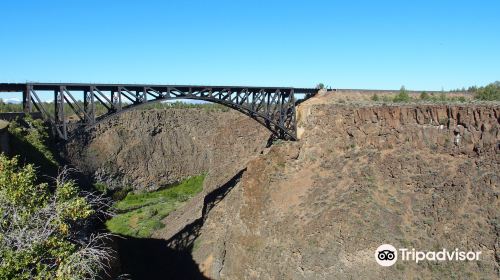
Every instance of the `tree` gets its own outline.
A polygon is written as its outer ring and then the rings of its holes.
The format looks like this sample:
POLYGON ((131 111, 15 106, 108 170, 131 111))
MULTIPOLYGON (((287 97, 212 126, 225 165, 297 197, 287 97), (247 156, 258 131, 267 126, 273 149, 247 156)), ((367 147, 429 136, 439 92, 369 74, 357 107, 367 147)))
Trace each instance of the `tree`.
POLYGON ((316 89, 321 90, 325 88, 324 84, 323 83, 319 83, 318 85, 317 83, 316 89))
POLYGON ((496 82, 490 84, 484 87, 477 89, 475 97, 476 99, 486 101, 500 101, 500 82, 496 80, 496 82))
POLYGON ((89 193, 79 194, 76 184, 72 181, 67 179, 68 171, 64 170, 56 179, 53 187, 46 183, 38 183, 34 165, 20 166, 17 158, 10 159, 0 153, 0 279, 96 279, 104 269, 111 257, 111 251, 105 246, 103 241, 108 235, 99 234, 88 237, 78 230, 81 223, 100 211, 107 208, 107 200, 102 197, 89 193))
POLYGON ((406 89, 403 85, 400 90, 398 95, 397 95, 393 98, 393 102, 408 102, 412 99, 411 98, 406 90, 406 89))

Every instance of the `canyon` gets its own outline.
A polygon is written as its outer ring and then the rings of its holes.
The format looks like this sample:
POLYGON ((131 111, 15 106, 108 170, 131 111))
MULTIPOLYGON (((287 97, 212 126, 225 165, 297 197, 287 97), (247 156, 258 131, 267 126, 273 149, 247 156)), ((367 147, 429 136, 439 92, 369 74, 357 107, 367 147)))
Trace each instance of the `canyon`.
POLYGON ((283 141, 272 139, 270 132, 253 120, 232 110, 205 110, 201 108, 130 111, 99 125, 89 133, 73 140, 67 147, 66 156, 84 174, 114 189, 128 187, 137 192, 154 190, 203 172, 207 174, 202 192, 164 219, 165 227, 152 234, 154 239, 166 241, 174 250, 188 249, 201 274, 210 279, 267 279, 408 278, 412 279, 477 278, 493 279, 500 276, 500 106, 496 103, 411 104, 368 104, 364 102, 342 103, 335 92, 324 92, 298 105, 298 141, 283 141), (396 247, 423 250, 457 249, 483 252, 479 262, 397 262, 393 267, 380 267, 374 259, 375 249, 386 242, 396 247))

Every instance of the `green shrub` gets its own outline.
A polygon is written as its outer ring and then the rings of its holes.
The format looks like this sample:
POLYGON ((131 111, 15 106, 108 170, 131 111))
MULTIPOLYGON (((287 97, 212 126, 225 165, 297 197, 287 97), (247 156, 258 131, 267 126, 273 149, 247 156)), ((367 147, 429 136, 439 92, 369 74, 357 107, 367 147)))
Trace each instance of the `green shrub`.
POLYGON ((9 126, 9 133, 13 136, 12 145, 14 153, 19 155, 21 160, 25 163, 33 163, 40 167, 43 172, 48 175, 55 176, 57 175, 58 163, 55 156, 50 149, 51 143, 49 135, 49 130, 42 120, 38 119, 34 119, 27 115, 24 119, 11 122, 9 126))
POLYGON ((428 93, 424 91, 424 93, 423 91, 420 95, 420 99, 423 100, 429 100, 429 95, 428 93))
POLYGON ((399 93, 393 98, 393 102, 407 102, 411 101, 411 98, 406 90, 404 86, 402 86, 399 93))
POLYGON ((371 98, 372 101, 379 101, 379 96, 377 94, 373 94, 371 98))
POLYGON ((5 103, 3 99, 0 98, 0 113, 11 112, 22 112, 23 110, 22 104, 19 104, 5 103))
POLYGON ((92 198, 79 196, 77 187, 73 181, 66 180, 64 174, 60 176, 53 187, 46 183, 37 184, 37 178, 33 164, 20 166, 17 158, 9 159, 0 153, 0 279, 94 279, 103 268, 104 263, 109 260, 109 251, 93 243, 96 239, 92 237, 90 243, 85 242, 82 234, 77 232, 78 223, 89 218, 94 213, 92 201, 97 201, 92 198))
POLYGON ((130 186, 126 186, 126 187, 113 191, 111 196, 114 201, 118 201, 124 199, 128 194, 128 193, 132 191, 132 187, 130 186))
POLYGON ((382 96, 382 101, 385 103, 391 102, 393 100, 388 96, 382 96))
POLYGON ((492 83, 484 87, 482 87, 476 90, 475 98, 479 100, 488 101, 500 101, 500 82, 498 81, 494 83, 492 83))
POLYGON ((99 182, 94 184, 94 189, 100 192, 100 193, 107 194, 109 191, 109 189, 107 185, 103 183, 102 183, 99 182))

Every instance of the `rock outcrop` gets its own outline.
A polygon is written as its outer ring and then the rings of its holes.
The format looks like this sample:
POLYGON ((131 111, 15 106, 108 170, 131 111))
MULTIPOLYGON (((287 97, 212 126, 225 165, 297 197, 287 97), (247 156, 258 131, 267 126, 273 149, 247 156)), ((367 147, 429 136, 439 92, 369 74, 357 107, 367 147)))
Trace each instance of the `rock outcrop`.
POLYGON ((434 279, 478 278, 493 279, 500 275, 500 199, 500 107, 496 105, 471 105, 347 106, 312 104, 305 103, 299 108, 301 140, 272 146, 270 150, 250 162, 238 185, 206 215, 193 256, 206 276, 217 279, 405 279, 411 278, 434 279), (380 267, 374 260, 375 249, 386 242, 397 247, 426 251, 455 248, 482 252, 480 262, 400 262, 389 268, 380 267))
POLYGON ((170 108, 161 110, 136 110, 127 112, 98 125, 89 133, 73 140, 67 147, 67 156, 78 169, 92 178, 113 188, 131 187, 136 190, 153 190, 191 176, 207 172, 206 187, 207 191, 222 181, 243 168, 250 156, 260 153, 267 144, 270 134, 267 129, 248 117, 232 110, 219 110, 199 108, 182 109, 170 108))

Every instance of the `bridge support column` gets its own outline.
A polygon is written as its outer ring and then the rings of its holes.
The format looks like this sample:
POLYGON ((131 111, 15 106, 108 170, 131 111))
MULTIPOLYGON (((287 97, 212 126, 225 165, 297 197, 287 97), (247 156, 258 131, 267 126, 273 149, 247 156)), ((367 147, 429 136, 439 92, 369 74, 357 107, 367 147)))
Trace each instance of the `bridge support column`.
POLYGON ((122 95, 120 86, 119 88, 118 86, 115 92, 115 90, 111 90, 111 99, 112 105, 115 111, 121 111, 122 109, 122 95))
POLYGON ((93 88, 91 86, 89 91, 85 90, 84 93, 84 111, 86 115, 85 116, 85 122, 88 124, 94 124, 95 120, 95 105, 93 88))
POLYGON ((55 90, 54 93, 55 117, 54 115, 55 122, 55 126, 58 128, 62 135, 61 135, 63 139, 67 139, 67 122, 65 117, 64 108, 64 97, 65 87, 60 85, 59 90, 55 90))
MULTIPOLYGON (((291 95, 289 101, 289 105, 292 113, 291 114, 291 124, 293 128, 294 138, 297 139, 298 139, 297 129, 296 112, 295 99, 294 89, 291 90, 291 95)), ((287 109, 288 111, 288 108, 287 109)))
POLYGON ((31 87, 30 85, 26 85, 26 87, 23 92, 23 109, 24 113, 31 113, 32 111, 32 106, 33 106, 31 98, 31 87))

